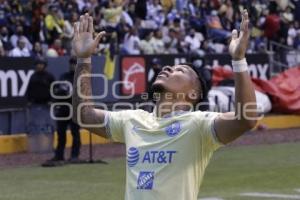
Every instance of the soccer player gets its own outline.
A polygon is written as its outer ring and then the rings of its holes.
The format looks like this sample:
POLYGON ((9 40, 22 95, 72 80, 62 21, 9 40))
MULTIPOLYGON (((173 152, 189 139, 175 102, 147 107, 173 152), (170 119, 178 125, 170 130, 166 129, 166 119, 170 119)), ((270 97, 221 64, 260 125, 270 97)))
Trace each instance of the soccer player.
POLYGON ((101 32, 93 40, 93 19, 87 14, 80 17, 80 21, 75 26, 75 35, 73 41, 73 49, 77 57, 77 66, 75 74, 75 87, 73 97, 74 120, 92 132, 115 141, 125 143, 127 155, 126 180, 126 189, 125 200, 196 200, 204 171, 214 151, 220 147, 232 141, 254 127, 256 123, 256 100, 254 90, 248 72, 245 57, 249 35, 248 25, 249 21, 247 11, 243 10, 242 19, 239 35, 237 30, 232 31, 232 39, 229 46, 234 71, 236 96, 235 97, 235 112, 221 113, 193 111, 192 106, 199 102, 205 89, 201 77, 194 71, 192 66, 186 65, 165 66, 153 84, 153 88, 156 93, 160 94, 160 98, 156 103, 153 113, 139 110, 108 111, 95 108, 90 97, 92 93, 91 82, 91 56, 100 39, 105 33, 101 32))

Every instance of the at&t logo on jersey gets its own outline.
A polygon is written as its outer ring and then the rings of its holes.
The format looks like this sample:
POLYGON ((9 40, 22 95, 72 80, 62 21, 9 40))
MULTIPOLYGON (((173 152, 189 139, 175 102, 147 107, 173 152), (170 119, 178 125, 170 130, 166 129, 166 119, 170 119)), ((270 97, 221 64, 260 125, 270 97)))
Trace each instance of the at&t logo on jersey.
POLYGON ((133 147, 132 147, 128 149, 127 154, 127 158, 128 166, 131 167, 135 166, 138 163, 139 159, 139 152, 137 148, 133 147))
POLYGON ((158 151, 152 150, 154 151, 147 151, 144 155, 142 161, 142 163, 149 163, 149 164, 153 163, 157 163, 161 164, 166 163, 172 163, 174 156, 172 155, 176 154, 176 151, 171 150, 169 151, 158 151))
POLYGON ((155 150, 149 150, 145 152, 146 153, 140 155, 140 151, 135 147, 130 147, 127 151, 127 162, 129 167, 134 167, 139 161, 143 164, 170 164, 173 162, 175 155, 178 152, 174 150, 159 150, 161 151, 155 150))

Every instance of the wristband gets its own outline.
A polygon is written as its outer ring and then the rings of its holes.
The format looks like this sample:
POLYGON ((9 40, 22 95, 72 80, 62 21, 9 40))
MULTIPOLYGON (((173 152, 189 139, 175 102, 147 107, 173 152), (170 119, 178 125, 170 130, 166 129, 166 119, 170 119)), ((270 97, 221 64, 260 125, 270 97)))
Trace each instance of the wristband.
POLYGON ((91 64, 91 57, 86 57, 88 58, 77 58, 77 64, 91 64))
POLYGON ((238 73, 239 73, 243 72, 248 71, 248 65, 246 60, 244 57, 244 59, 236 61, 232 60, 233 72, 238 73))

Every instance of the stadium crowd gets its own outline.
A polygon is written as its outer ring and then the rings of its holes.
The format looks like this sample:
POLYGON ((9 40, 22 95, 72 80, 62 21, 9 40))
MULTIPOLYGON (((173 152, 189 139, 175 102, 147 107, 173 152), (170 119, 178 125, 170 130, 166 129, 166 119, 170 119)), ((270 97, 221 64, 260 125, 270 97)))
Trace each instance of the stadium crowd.
POLYGON ((251 38, 249 52, 256 52, 266 51, 268 42, 272 40, 300 50, 300 0, 294 0, 204 0, 86 0, 0 0, 0 55, 16 57, 31 56, 39 58, 45 56, 55 57, 72 54, 71 45, 71 40, 73 36, 73 25, 80 14, 88 12, 94 17, 95 31, 105 30, 108 34, 99 45, 95 54, 109 52, 111 56, 117 53, 124 54, 149 54, 182 53, 191 52, 201 55, 205 53, 219 53, 226 52, 227 43, 231 35, 231 30, 238 27, 241 16, 240 12, 243 8, 247 8, 251 14, 251 38))

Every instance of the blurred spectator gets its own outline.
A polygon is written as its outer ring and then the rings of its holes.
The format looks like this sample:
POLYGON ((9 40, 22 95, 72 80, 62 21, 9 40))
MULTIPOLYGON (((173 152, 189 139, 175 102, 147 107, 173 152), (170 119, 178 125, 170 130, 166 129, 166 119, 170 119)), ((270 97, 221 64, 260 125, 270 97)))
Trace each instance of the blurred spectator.
POLYGON ((142 28, 145 29, 151 29, 153 30, 158 28, 159 27, 158 25, 152 17, 151 15, 150 17, 149 17, 145 20, 136 19, 138 20, 136 21, 140 21, 141 25, 142 28))
POLYGON ((53 75, 46 70, 47 65, 47 61, 42 58, 38 58, 40 59, 37 59, 35 64, 36 68, 35 72, 31 77, 29 82, 27 91, 28 101, 32 104, 39 104, 48 105, 52 100, 50 90, 51 83, 55 80, 53 75))
POLYGON ((172 27, 169 31, 168 35, 163 38, 166 53, 175 54, 179 53, 179 47, 180 45, 179 40, 178 40, 176 31, 175 31, 172 27))
POLYGON ((155 30, 154 35, 150 41, 151 45, 152 43, 153 49, 155 54, 165 54, 166 52, 165 53, 164 42, 162 36, 162 31, 160 29, 156 29, 158 30, 155 30))
POLYGON ((0 35, 2 46, 3 44, 3 50, 7 52, 8 52, 13 49, 13 47, 9 39, 9 34, 7 29, 4 25, 1 29, 1 35, 0 35))
POLYGON ((160 5, 159 0, 149 0, 151 1, 147 1, 147 17, 150 18, 150 16, 153 20, 156 16, 158 16, 160 11, 162 10, 162 6, 160 5))
MULTIPOLYGON (((137 0, 137 2, 135 4, 135 10, 134 10, 136 17, 141 18, 139 19, 145 20, 147 15, 147 1, 143 0, 137 0)), ((133 3, 132 5, 134 5, 133 3)))
MULTIPOLYGON (((298 36, 295 25, 300 19, 300 0, 275 0, 271 1, 261 0, 246 1, 242 0, 151 0, 147 1, 141 0, 106 0, 102 1, 92 0, 71 0, 67 1, 59 0, 48 1, 44 0, 32 0, 28 1, 22 0, 0 0, 0 37, 6 56, 16 46, 18 38, 22 36, 26 41, 26 46, 31 52, 33 43, 39 42, 45 51, 51 56, 64 55, 53 48, 55 39, 61 39, 61 47, 67 51, 63 54, 71 55, 71 39, 73 35, 73 25, 79 15, 88 12, 94 17, 94 25, 96 33, 103 30, 111 34, 117 33, 117 42, 112 46, 116 46, 114 53, 118 54, 120 48, 122 53, 136 54, 140 53, 139 46, 139 41, 145 37, 149 31, 155 31, 155 35, 151 39, 154 43, 154 53, 168 52, 179 53, 189 51, 184 40, 191 41, 190 32, 185 30, 193 29, 208 41, 204 49, 202 42, 193 44, 200 51, 207 48, 215 52, 227 52, 226 46, 232 29, 239 29, 241 17, 241 10, 247 8, 250 14, 251 36, 250 42, 251 48, 248 52, 254 52, 265 50, 267 46, 265 42, 272 40, 291 47, 297 46, 298 36), (161 38, 160 33, 155 30, 159 30, 163 33, 161 38), (157 45, 164 48, 157 49, 157 45), (212 45, 218 49, 213 50, 212 45)), ((142 49, 146 40, 142 40, 142 49)))
POLYGON ((293 3, 292 4, 293 6, 291 7, 294 7, 294 12, 293 13, 295 17, 294 17, 296 22, 297 20, 299 23, 300 19, 300 1, 298 0, 292 0, 293 3))
MULTIPOLYGON (((66 118, 64 119, 56 121, 58 138, 58 144, 55 151, 54 157, 41 165, 44 166, 50 167, 55 166, 62 165, 65 157, 64 155, 66 143, 66 133, 68 126, 71 130, 72 138, 73 139, 71 153, 69 160, 69 162, 75 163, 80 161, 79 158, 81 142, 80 137, 80 133, 79 131, 80 127, 70 119, 70 110, 68 106, 56 106, 56 111, 55 115, 59 118, 66 118)), ((72 92, 72 85, 74 77, 74 73, 76 65, 76 58, 71 57, 69 61, 69 71, 61 75, 60 81, 65 81, 71 84, 64 83, 58 84, 54 88, 54 92, 56 96, 69 96, 72 92)), ((58 99, 57 102, 66 102, 72 105, 72 99, 71 97, 67 99, 58 99)))
POLYGON ((276 0, 277 5, 278 5, 281 10, 285 10, 288 6, 289 2, 289 0, 276 0))
POLYGON ((5 0, 1 0, 0 3, 0 26, 6 26, 8 22, 8 19, 10 7, 8 3, 9 2, 5 0))
POLYGON ((51 45, 47 52, 47 56, 51 57, 64 56, 66 52, 66 50, 62 47, 62 43, 61 39, 55 39, 54 43, 52 44, 54 45, 51 45))
POLYGON ((110 0, 109 0, 107 6, 102 11, 105 22, 106 22, 105 26, 109 28, 114 30, 119 22, 120 22, 120 18, 123 10, 121 6, 115 5, 117 4, 110 0))
POLYGON ((81 11, 89 9, 91 6, 91 2, 88 0, 76 0, 76 1, 78 5, 79 11, 81 11))
POLYGON ((60 0, 59 3, 58 7, 61 9, 64 15, 64 18, 70 19, 72 17, 73 13, 75 13, 79 14, 82 10, 83 9, 87 8, 86 6, 82 8, 82 5, 80 5, 80 9, 79 11, 79 7, 78 3, 80 3, 80 1, 74 0, 70 0, 66 1, 60 0))
POLYGON ((46 11, 47 4, 46 0, 33 0, 31 4, 32 10, 32 21, 31 23, 32 37, 34 41, 40 41, 45 42, 46 38, 45 37, 45 26, 44 19, 46 11))
POLYGON ((157 14, 153 19, 155 23, 156 23, 158 27, 160 27, 164 24, 165 18, 166 20, 165 14, 163 10, 164 9, 159 9, 157 14))
POLYGON ((170 28, 173 28, 176 32, 177 33, 184 34, 185 32, 185 26, 183 22, 182 24, 182 20, 180 18, 176 17, 173 21, 173 22, 170 26, 170 28))
MULTIPOLYGON (((47 137, 50 138, 54 132, 54 124, 52 119, 50 115, 50 104, 52 100, 50 88, 55 79, 53 75, 46 70, 47 61, 43 59, 38 59, 35 64, 36 70, 30 78, 27 90, 27 96, 29 104, 28 111, 28 133, 32 136, 37 136, 41 134, 47 134, 47 137)), ((38 145, 46 145, 44 144, 35 144, 38 145)))
POLYGON ((34 45, 33 49, 31 53, 31 56, 35 58, 36 59, 40 59, 44 57, 44 55, 42 47, 40 43, 39 42, 35 42, 34 45))
POLYGON ((294 23, 290 23, 290 26, 288 32, 287 44, 290 46, 293 46, 291 47, 295 46, 295 49, 297 45, 294 45, 295 43, 296 38, 299 33, 300 33, 299 22, 295 21, 294 23))
POLYGON ((133 20, 127 11, 123 10, 123 13, 122 11, 120 22, 121 20, 121 19, 127 24, 132 27, 134 25, 134 21, 133 20))
POLYGON ((117 36, 115 32, 114 32, 110 34, 108 34, 102 38, 101 42, 98 44, 98 48, 97 51, 98 55, 104 54, 108 51, 112 51, 112 48, 114 52, 116 49, 115 45, 115 41, 117 36))
POLYGON ((299 32, 298 30, 297 35, 294 40, 294 48, 298 50, 300 50, 300 30, 299 32))
POLYGON ((278 40, 278 32, 280 28, 280 18, 277 13, 276 10, 270 10, 270 14, 266 16, 264 27, 264 33, 266 37, 270 40, 278 40))
MULTIPOLYGON (((137 10, 137 6, 138 6, 136 3, 129 1, 128 5, 126 10, 131 19, 134 21, 137 19, 141 19, 143 20, 146 19, 142 17, 138 17, 137 12, 136 14, 137 10)), ((122 18, 121 19, 122 21, 122 18)))
POLYGON ((22 39, 25 43, 25 45, 28 50, 32 50, 32 45, 28 39, 24 34, 23 31, 23 27, 20 25, 16 27, 16 31, 15 34, 14 34, 10 37, 10 41, 13 47, 16 47, 17 46, 17 42, 21 37, 22 39))
POLYGON ((141 40, 140 43, 140 49, 143 54, 154 54, 154 48, 152 43, 151 42, 153 37, 153 33, 152 31, 148 33, 147 33, 145 37, 145 39, 141 40))
POLYGON ((256 24, 253 24, 253 27, 251 29, 250 35, 252 38, 253 39, 257 37, 259 37, 263 36, 264 32, 261 30, 259 22, 257 20, 256 24))
POLYGON ((184 43, 185 48, 186 46, 186 52, 190 52, 198 54, 200 54, 199 50, 200 50, 201 43, 204 39, 203 35, 200 33, 195 31, 195 29, 190 29, 189 34, 185 36, 184 43))
MULTIPOLYGON (((176 8, 178 11, 182 11, 184 7, 185 9, 186 6, 188 1, 186 0, 176 0, 176 8)), ((195 1, 194 3, 196 3, 195 1)))
MULTIPOLYGON (((233 9, 231 0, 226 0, 225 3, 220 6, 219 10, 219 14, 224 16, 224 19, 226 19, 230 21, 230 22, 234 22, 233 21, 234 10, 233 9)), ((252 16, 252 13, 251 14, 252 16)))
POLYGON ((46 36, 48 44, 51 45, 56 38, 60 37, 63 33, 64 21, 62 12, 55 6, 50 6, 49 11, 49 12, 45 18, 46 32, 47 30, 46 36))
POLYGON ((137 30, 135 28, 131 28, 129 32, 125 35, 124 40, 123 53, 126 54, 132 54, 130 55, 136 54, 140 54, 140 40, 137 34, 137 30))
POLYGON ((118 43, 121 44, 123 43, 124 36, 129 32, 132 26, 129 25, 129 23, 128 25, 124 19, 121 19, 119 24, 117 28, 118 43))
POLYGON ((219 17, 216 10, 212 10, 210 15, 207 16, 206 21, 207 19, 207 24, 209 37, 210 37, 217 40, 222 41, 226 40, 227 39, 231 36, 231 33, 229 31, 225 30, 224 29, 222 25, 219 17))
POLYGON ((78 21, 78 14, 76 12, 72 12, 70 16, 70 19, 64 21, 63 36, 62 41, 63 47, 67 48, 66 49, 66 51, 70 56, 71 50, 71 43, 74 33, 74 31, 73 26, 76 21, 78 21))
POLYGON ((166 12, 166 17, 168 21, 173 22, 178 19, 182 18, 181 17, 176 9, 174 9, 170 10, 167 14, 166 12))
POLYGON ((161 3, 164 11, 168 11, 171 10, 174 5, 173 0, 161 0, 161 3))
POLYGON ((3 47, 3 43, 0 41, 0 57, 6 56, 5 55, 5 51, 3 47))
POLYGON ((17 42, 17 46, 12 50, 10 51, 9 56, 12 57, 28 57, 30 56, 30 52, 28 48, 26 46, 26 39, 25 39, 21 37, 22 38, 19 38, 17 42))
POLYGON ((206 53, 216 53, 216 50, 214 48, 214 44, 211 39, 207 39, 209 40, 204 40, 202 46, 201 45, 201 50, 206 53))

